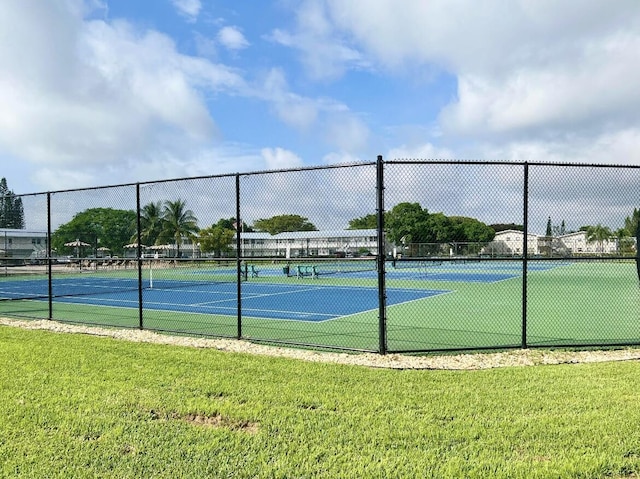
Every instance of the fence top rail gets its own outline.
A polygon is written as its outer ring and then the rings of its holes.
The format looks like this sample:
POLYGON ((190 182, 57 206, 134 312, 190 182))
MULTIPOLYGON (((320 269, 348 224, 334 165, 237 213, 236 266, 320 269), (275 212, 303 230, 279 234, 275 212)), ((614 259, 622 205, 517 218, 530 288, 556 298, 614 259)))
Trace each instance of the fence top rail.
POLYGON ((510 161, 482 160, 477 160, 471 159, 467 160, 455 159, 396 159, 383 161, 386 165, 393 164, 417 165, 438 164, 461 165, 483 165, 528 166, 539 167, 537 166, 554 167, 568 167, 591 168, 620 169, 640 169, 640 165, 580 163, 546 162, 510 161))
POLYGON ((130 187, 134 187, 182 181, 187 181, 222 178, 232 178, 236 177, 272 174, 297 172, 319 170, 326 170, 358 167, 371 166, 375 166, 377 162, 351 162, 347 163, 338 163, 330 165, 318 165, 294 168, 241 172, 230 173, 214 175, 206 175, 187 177, 181 177, 147 181, 105 185, 101 185, 41 192, 23 193, 13 195, 17 197, 69 193, 74 192, 107 189, 130 187))

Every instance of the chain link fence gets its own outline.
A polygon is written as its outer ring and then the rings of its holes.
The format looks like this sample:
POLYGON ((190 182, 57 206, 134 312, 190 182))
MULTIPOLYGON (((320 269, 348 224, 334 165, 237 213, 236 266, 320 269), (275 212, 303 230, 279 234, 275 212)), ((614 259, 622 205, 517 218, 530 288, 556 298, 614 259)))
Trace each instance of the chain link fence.
POLYGON ((306 347, 387 353, 543 347, 575 347, 636 345, 640 343, 640 317, 637 234, 640 199, 640 168, 633 166, 381 159, 375 162, 202 177, 23 195, 16 211, 3 212, 21 216, 23 229, 0 224, 0 311, 1 315, 194 335, 233 338, 306 347))

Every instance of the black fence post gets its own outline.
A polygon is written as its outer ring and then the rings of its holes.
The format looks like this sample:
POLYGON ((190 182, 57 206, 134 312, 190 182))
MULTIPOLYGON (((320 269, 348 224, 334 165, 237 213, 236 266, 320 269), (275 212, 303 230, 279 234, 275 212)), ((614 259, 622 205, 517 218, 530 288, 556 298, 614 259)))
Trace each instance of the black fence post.
POLYGON ((384 164, 382 155, 378 155, 376 164, 377 174, 376 189, 377 187, 377 234, 378 254, 377 258, 378 282, 379 314, 379 353, 384 355, 387 351, 386 308, 386 296, 385 273, 386 251, 385 245, 384 230, 384 164))
POLYGON ((241 284, 243 275, 242 266, 242 253, 243 255, 242 246, 242 240, 241 235, 242 229, 242 222, 240 210, 240 175, 238 172, 235 179, 236 181, 236 256, 237 276, 236 280, 237 284, 237 339, 242 339, 242 302, 241 291, 242 289, 241 284))
POLYGON ((53 318, 53 295, 52 272, 52 265, 51 230, 51 194, 49 191, 47 194, 47 265, 48 287, 48 315, 50 320, 54 319, 53 318))
POLYGON ((522 349, 527 348, 527 304, 528 262, 528 208, 529 186, 529 165, 527 161, 524 164, 523 211, 523 227, 524 231, 523 242, 523 256, 522 273, 523 277, 522 292, 522 338, 521 345, 522 349))
POLYGON ((143 321, 143 291, 142 268, 142 255, 141 232, 141 212, 140 189, 140 184, 136 183, 136 210, 137 214, 136 217, 137 239, 137 257, 138 291, 139 326, 140 331, 144 328, 143 321))

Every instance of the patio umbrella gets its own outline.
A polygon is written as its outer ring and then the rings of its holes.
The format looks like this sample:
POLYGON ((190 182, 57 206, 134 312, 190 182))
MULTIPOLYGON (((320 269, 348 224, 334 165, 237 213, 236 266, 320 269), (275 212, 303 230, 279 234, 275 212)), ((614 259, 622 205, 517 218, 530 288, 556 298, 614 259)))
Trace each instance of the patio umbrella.
POLYGON ((83 242, 78 239, 74 241, 63 244, 66 246, 70 247, 74 247, 76 250, 76 256, 79 257, 79 248, 82 247, 86 246, 90 246, 90 244, 83 242))
POLYGON ((166 250, 173 249, 173 246, 168 244, 164 244, 162 245, 156 245, 149 247, 149 249, 156 250, 166 250))
POLYGON ((76 247, 90 246, 90 244, 83 242, 78 239, 74 240, 76 241, 69 242, 64 244, 64 246, 72 247, 76 247))
MULTIPOLYGON (((123 246, 126 249, 137 249, 139 245, 137 244, 139 243, 131 243, 123 246)), ((140 245, 141 248, 143 249, 148 248, 144 245, 140 245)))

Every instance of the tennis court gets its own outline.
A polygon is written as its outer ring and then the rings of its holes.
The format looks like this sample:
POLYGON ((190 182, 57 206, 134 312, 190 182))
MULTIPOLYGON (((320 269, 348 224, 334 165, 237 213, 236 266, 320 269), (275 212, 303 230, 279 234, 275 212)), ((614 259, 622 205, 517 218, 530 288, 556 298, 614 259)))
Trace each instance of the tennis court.
MULTIPOLYGON (((242 310, 244 315, 260 318, 319 322, 331 320, 367 311, 375 307, 378 300, 378 288, 319 285, 307 282, 303 284, 244 283, 242 289, 242 310), (334 301, 345 296, 349 296, 349 301, 334 301)), ((236 315, 238 306, 237 289, 235 284, 227 283, 188 282, 177 280, 156 280, 152 286, 147 282, 142 293, 144 309, 188 313, 222 315, 236 315)), ((86 275, 82 278, 59 279, 54 284, 55 303, 62 303, 105 307, 138 308, 138 294, 135 280, 94 277, 86 275)), ((5 299, 28 295, 36 296, 47 288, 47 279, 37 279, 18 282, 0 282, 0 298, 5 299)), ((448 292, 441 290, 395 288, 387 291, 387 302, 389 306, 410 302, 448 292)))
MULTIPOLYGON (((374 286, 358 285, 354 286, 330 284, 326 281, 317 281, 313 278, 299 278, 283 275, 281 267, 273 270, 273 276, 261 274, 259 281, 243 281, 242 286, 242 311, 245 316, 275 320, 291 320, 316 322, 332 320, 376 309, 379 301, 378 289, 374 286)), ((238 308, 237 285, 234 281, 236 270, 231 263, 226 263, 212 267, 201 263, 179 268, 144 268, 145 276, 142 283, 142 297, 144 309, 158 311, 207 315, 223 315, 236 316, 238 308)), ((139 304, 138 281, 134 270, 102 271, 89 269, 70 274, 59 274, 53 278, 51 291, 56 305, 64 304, 137 309, 139 304)), ((0 282, 0 300, 48 301, 48 278, 41 276, 34 278, 23 277, 7 278, 0 282)), ((387 304, 391 306, 423 299, 449 291, 411 288, 392 288, 387 291, 387 304)), ((318 277, 330 274, 333 279, 341 278, 354 272, 330 269, 325 262, 318 277)))
MULTIPOLYGON (((426 261, 386 266, 386 331, 389 351, 403 351, 520 347, 523 335, 523 290, 522 263, 517 261, 426 261)), ((257 275, 248 274, 241 284, 242 335, 247 338, 331 347, 376 350, 379 337, 379 295, 377 285, 378 272, 366 262, 318 263, 302 260, 290 263, 252 262, 257 275), (297 276, 298 264, 306 272, 316 265, 316 275, 297 276)), ((634 262, 581 262, 529 261, 528 268, 526 302, 527 314, 526 333, 528 345, 622 344, 640 340, 639 290, 634 262)), ((142 307, 145 328, 162 331, 232 337, 237 335, 238 301, 235 263, 200 262, 174 266, 143 269, 142 307)), ((139 327, 137 269, 107 271, 57 272, 52 279, 53 317, 57 319, 122 327, 139 327)), ((0 279, 0 313, 48 318, 48 281, 44 275, 18 275, 0 279)))

